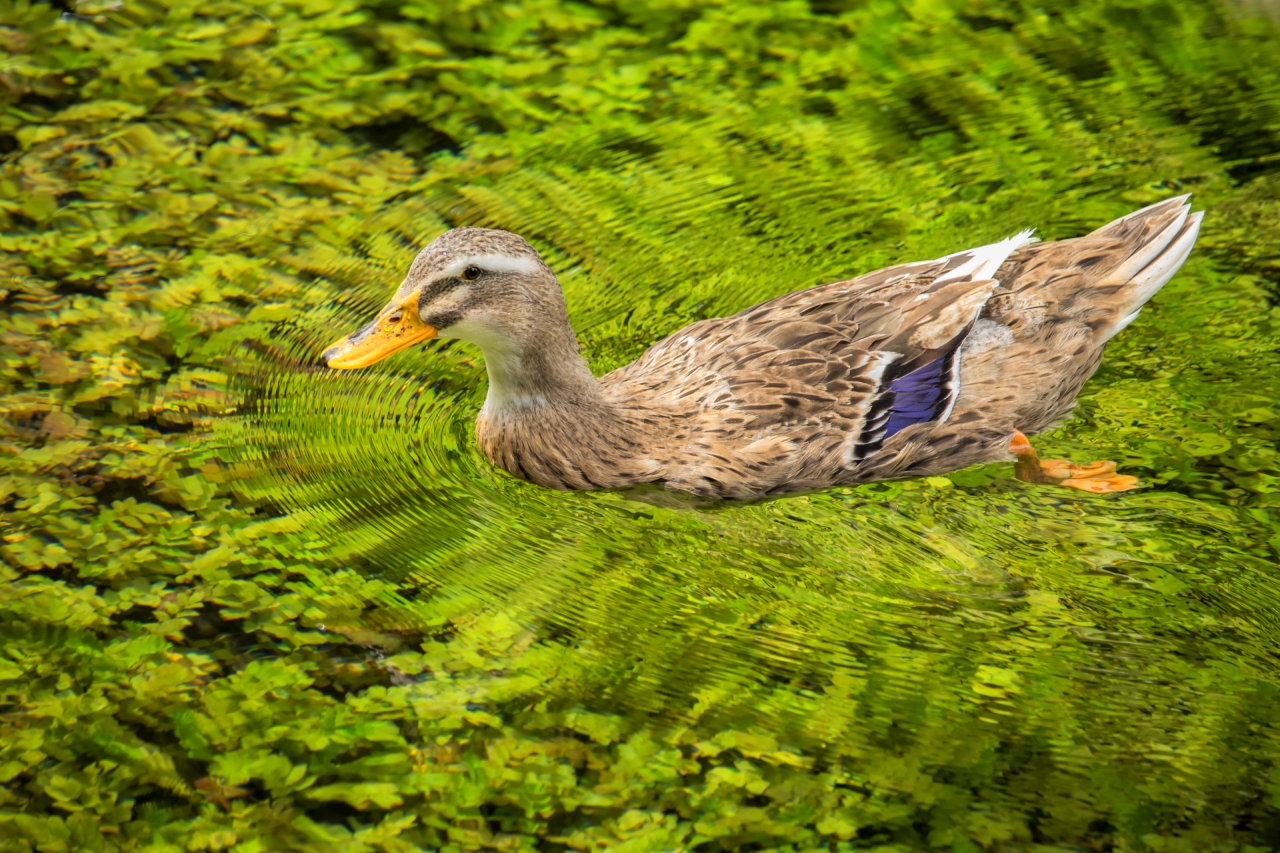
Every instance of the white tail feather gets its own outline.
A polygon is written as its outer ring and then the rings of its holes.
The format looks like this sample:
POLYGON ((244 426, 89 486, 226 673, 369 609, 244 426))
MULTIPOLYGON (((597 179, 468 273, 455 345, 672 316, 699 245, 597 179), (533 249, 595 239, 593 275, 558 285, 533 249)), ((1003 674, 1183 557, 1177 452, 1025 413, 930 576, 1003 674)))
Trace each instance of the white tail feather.
POLYGON ((1181 229, 1171 241, 1166 241, 1164 250, 1128 280, 1126 293, 1130 310, 1123 317, 1104 332, 1103 340, 1108 340, 1135 320, 1143 305, 1177 273, 1189 255, 1196 241, 1203 216, 1203 210, 1186 217, 1181 229))
MULTIPOLYGON (((1152 238, 1128 259, 1108 275, 1108 279, 1121 283, 1126 282, 1142 271, 1164 251, 1180 232, 1187 218, 1189 207, 1184 205, 1179 211, 1177 218, 1152 238)), ((1128 219, 1137 214, 1132 214, 1128 219)))
POLYGON ((1113 337, 1126 328, 1140 315, 1142 309, 1139 308, 1124 317, 1108 329, 1106 331, 1106 341, 1113 337))
POLYGON ((1188 217, 1185 226, 1163 253, 1156 258, 1133 277, 1130 281, 1132 300, 1131 304, 1137 308, 1144 304, 1165 284, 1176 274, 1189 255, 1196 241, 1204 212, 1198 212, 1188 217))

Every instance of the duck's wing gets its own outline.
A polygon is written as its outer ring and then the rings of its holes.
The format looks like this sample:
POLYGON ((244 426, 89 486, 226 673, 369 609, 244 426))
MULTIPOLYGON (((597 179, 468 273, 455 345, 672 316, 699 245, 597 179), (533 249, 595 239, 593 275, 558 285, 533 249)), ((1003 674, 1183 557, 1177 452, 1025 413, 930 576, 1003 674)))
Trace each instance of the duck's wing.
POLYGON ((655 345, 637 361, 601 379, 603 388, 619 403, 636 402, 669 415, 674 426, 665 432, 665 447, 656 449, 671 460, 669 479, 698 478, 680 485, 718 494, 736 494, 738 484, 749 484, 755 494, 776 487, 805 488, 808 481, 831 483, 836 468, 851 468, 876 452, 889 437, 913 424, 947 420, 958 393, 958 353, 962 342, 996 287, 995 272, 1012 252, 1032 241, 1027 232, 1009 240, 932 261, 889 268, 854 279, 787 294, 730 317, 695 323, 655 345))

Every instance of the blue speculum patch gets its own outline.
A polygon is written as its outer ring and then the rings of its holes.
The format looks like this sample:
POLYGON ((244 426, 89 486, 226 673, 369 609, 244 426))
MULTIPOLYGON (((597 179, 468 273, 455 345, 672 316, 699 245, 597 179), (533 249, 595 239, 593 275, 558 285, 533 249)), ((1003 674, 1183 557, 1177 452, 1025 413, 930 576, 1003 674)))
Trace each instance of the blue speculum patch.
POLYGON ((893 397, 885 433, 885 440, 908 426, 935 420, 945 413, 952 392, 950 388, 952 364, 955 353, 954 347, 944 355, 892 381, 889 387, 893 397))

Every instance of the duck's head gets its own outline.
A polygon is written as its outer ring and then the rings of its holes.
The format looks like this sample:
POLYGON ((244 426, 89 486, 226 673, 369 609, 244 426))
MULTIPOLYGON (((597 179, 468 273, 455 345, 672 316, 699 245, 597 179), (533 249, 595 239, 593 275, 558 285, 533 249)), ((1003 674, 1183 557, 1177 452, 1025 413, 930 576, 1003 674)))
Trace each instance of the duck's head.
POLYGON ((480 346, 488 357, 522 353, 550 331, 568 327, 564 298, 557 279, 538 254, 522 237, 505 231, 469 227, 450 230, 436 239, 418 255, 395 295, 370 323, 333 344, 322 355, 329 368, 346 369, 363 368, 415 343, 435 337, 464 339, 480 346))

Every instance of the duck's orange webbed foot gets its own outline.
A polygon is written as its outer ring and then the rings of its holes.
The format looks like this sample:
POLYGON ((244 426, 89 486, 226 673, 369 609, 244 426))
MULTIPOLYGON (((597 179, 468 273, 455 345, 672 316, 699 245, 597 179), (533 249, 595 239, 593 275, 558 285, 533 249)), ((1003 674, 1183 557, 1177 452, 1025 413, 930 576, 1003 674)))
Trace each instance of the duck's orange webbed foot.
POLYGON ((1016 456, 1015 475, 1021 480, 1031 483, 1058 485, 1095 493, 1106 493, 1130 490, 1138 486, 1137 477, 1116 474, 1114 462, 1100 461, 1078 466, 1065 459, 1039 460, 1038 456, 1025 435, 1015 430, 1008 449, 1016 456))

